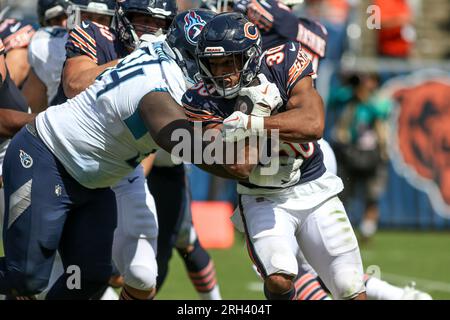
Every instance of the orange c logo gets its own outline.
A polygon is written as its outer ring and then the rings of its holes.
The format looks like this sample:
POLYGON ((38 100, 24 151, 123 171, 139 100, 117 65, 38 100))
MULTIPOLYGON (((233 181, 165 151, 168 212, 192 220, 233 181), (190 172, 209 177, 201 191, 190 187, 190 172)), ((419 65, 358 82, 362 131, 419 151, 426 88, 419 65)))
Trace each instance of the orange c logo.
POLYGON ((247 22, 244 26, 244 33, 245 37, 246 37, 252 40, 256 40, 259 36, 259 34, 258 30, 254 24, 249 22, 247 22), (253 28, 253 32, 249 31, 252 30, 249 28, 253 28))

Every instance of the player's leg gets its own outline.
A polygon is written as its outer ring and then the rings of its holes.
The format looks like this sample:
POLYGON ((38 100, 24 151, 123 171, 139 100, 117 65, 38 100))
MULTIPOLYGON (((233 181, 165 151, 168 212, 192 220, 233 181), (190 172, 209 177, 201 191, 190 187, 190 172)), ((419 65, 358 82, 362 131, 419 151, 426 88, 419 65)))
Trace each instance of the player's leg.
POLYGON ((366 189, 365 210, 363 218, 359 227, 362 236, 364 240, 368 240, 374 236, 378 228, 379 213, 378 206, 378 202, 387 182, 387 169, 384 165, 380 165, 375 172, 367 177, 364 181, 366 189))
POLYGON ((205 249, 201 245, 198 239, 195 239, 192 243, 182 248, 176 248, 183 261, 188 272, 189 277, 199 295, 202 300, 222 300, 216 276, 216 272, 214 264, 211 258, 205 249))
POLYGON ((114 262, 122 275, 123 275, 125 284, 121 293, 121 299, 129 300, 134 299, 145 300, 154 298, 156 287, 157 270, 156 257, 156 253, 158 230, 158 225, 154 200, 148 189, 142 166, 138 166, 134 171, 113 188, 116 197, 118 216, 118 225, 114 234, 113 255, 114 262))
POLYGON ((314 270, 306 260, 300 249, 297 255, 298 267, 298 273, 295 279, 294 283, 296 291, 297 300, 330 300, 327 290, 324 286, 314 270))
POLYGON ((84 189, 77 201, 78 206, 68 215, 64 228, 59 248, 64 267, 67 272, 62 275, 47 294, 47 299, 89 299, 101 290, 105 289, 112 272, 112 252, 113 236, 117 221, 115 194, 110 188, 96 189, 84 189))
POLYGON ((147 179, 149 189, 155 200, 159 229, 157 244, 158 251, 157 252, 158 278, 157 276, 157 291, 160 290, 168 273, 169 263, 181 223, 181 216, 184 192, 178 186, 185 183, 184 169, 183 165, 178 165, 170 167, 156 166, 154 165, 147 179))
POLYGON ((363 280, 363 268, 358 245, 357 240, 347 216, 344 207, 341 202, 337 197, 333 197, 314 208, 305 211, 299 214, 304 216, 302 224, 297 233, 299 244, 304 255, 307 260, 318 274, 335 299, 365 299, 365 288, 363 280))
POLYGON ((211 258, 205 249, 201 245, 197 237, 196 232, 192 223, 191 204, 191 196, 186 183, 178 187, 184 189, 185 196, 183 200, 183 206, 181 212, 183 218, 176 242, 175 246, 186 267, 190 279, 199 295, 202 300, 221 300, 220 290, 217 282, 215 266, 211 258))
POLYGON ((393 285, 387 282, 372 276, 365 274, 364 278, 365 282, 367 296, 369 300, 432 300, 432 297, 428 293, 415 289, 413 285, 409 285, 403 288, 393 285))
POLYGON ((37 136, 35 130, 23 128, 13 139, 7 152, 3 166, 3 175, 5 186, 5 212, 3 233, 4 257, 0 259, 0 293, 16 296, 31 296, 42 292, 47 286, 52 268, 55 253, 59 243, 66 217, 66 213, 71 204, 64 175, 69 176, 62 167, 37 136))
POLYGON ((297 222, 294 217, 284 210, 280 209, 275 202, 262 197, 252 196, 240 196, 240 211, 246 235, 247 247, 250 256, 264 280, 264 292, 267 299, 274 300, 290 300, 295 299, 296 294, 293 280, 297 274, 298 268, 296 257, 298 251, 298 247, 295 236, 296 226, 297 222))

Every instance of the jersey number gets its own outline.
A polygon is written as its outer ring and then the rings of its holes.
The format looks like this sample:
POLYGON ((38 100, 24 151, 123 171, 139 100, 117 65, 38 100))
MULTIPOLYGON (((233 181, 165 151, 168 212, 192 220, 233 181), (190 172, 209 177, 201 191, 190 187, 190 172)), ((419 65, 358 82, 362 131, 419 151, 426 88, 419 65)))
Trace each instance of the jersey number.
POLYGON ((108 71, 112 71, 109 73, 112 81, 106 85, 103 89, 99 90, 97 94, 97 98, 103 94, 113 89, 122 83, 133 78, 133 77, 143 75, 145 74, 142 66, 150 64, 157 63, 157 59, 150 60, 141 62, 141 63, 130 65, 132 61, 136 60, 142 57, 145 53, 144 51, 143 54, 137 56, 130 59, 123 59, 116 67, 107 69, 96 78, 100 81, 106 73, 108 75, 108 71), (125 74, 123 73, 131 69, 135 69, 134 70, 125 74))
POLYGON ((281 51, 284 49, 285 45, 281 45, 267 50, 266 53, 266 62, 268 66, 273 66, 274 64, 278 64, 282 63, 285 57, 284 52, 281 51))

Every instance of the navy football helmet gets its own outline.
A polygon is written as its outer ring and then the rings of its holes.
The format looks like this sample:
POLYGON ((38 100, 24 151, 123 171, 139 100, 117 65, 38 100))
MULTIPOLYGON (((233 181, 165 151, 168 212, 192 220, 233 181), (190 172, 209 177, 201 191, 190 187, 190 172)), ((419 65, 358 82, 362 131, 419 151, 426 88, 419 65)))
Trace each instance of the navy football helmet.
POLYGON ((177 7, 176 0, 124 0, 119 2, 115 13, 113 27, 116 31, 121 41, 131 50, 136 49, 140 42, 138 34, 152 34, 157 35, 162 33, 166 33, 175 16, 177 13, 177 7), (163 26, 161 27, 155 27, 147 25, 132 23, 132 17, 136 14, 146 15, 155 19, 159 19, 163 26))
POLYGON ((222 13, 217 15, 203 28, 198 41, 196 55, 196 60, 198 64, 199 73, 207 88, 210 87, 216 90, 209 90, 211 95, 219 95, 227 98, 231 98, 235 97, 241 88, 249 85, 259 72, 263 55, 262 50, 260 33, 255 25, 247 20, 243 14, 234 12, 232 13, 222 13), (235 69, 234 73, 218 75, 213 75, 210 64, 210 59, 218 57, 229 57, 233 57, 235 69), (237 84, 232 87, 227 87, 225 78, 237 73, 239 74, 239 80, 237 84))
POLYGON ((64 15, 67 15, 67 11, 71 2, 68 0, 39 0, 37 6, 37 10, 39 21, 42 27, 43 26, 47 25, 48 20, 64 15))
POLYGON ((216 15, 213 11, 205 9, 191 9, 178 14, 173 21, 168 31, 166 40, 167 42, 174 52, 176 61, 185 75, 189 87, 199 81, 198 72, 198 68, 195 59, 195 51, 200 34, 204 26, 216 15))

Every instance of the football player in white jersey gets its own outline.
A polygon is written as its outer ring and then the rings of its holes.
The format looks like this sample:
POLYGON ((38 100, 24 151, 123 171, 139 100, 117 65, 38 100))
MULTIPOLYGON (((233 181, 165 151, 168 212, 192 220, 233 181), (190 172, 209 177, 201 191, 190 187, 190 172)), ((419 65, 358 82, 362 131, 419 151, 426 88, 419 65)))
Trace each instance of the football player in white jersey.
MULTIPOLYGON (((157 41, 136 51, 125 58, 115 67, 107 70, 88 89, 62 105, 51 107, 37 116, 34 124, 27 125, 13 139, 5 157, 4 176, 6 200, 5 231, 5 255, 0 266, 0 293, 23 296, 34 295, 47 286, 55 251, 59 250, 65 267, 75 266, 81 277, 80 287, 67 288, 66 284, 69 274, 63 274, 48 292, 47 299, 91 298, 107 281, 111 271, 111 251, 113 235, 116 224, 114 195, 110 188, 131 172, 139 164, 139 160, 159 148, 148 131, 160 141, 165 135, 156 128, 146 127, 142 116, 151 112, 160 125, 165 123, 168 117, 185 118, 182 109, 154 111, 147 103, 162 95, 179 103, 186 88, 183 72, 178 65, 181 58, 174 54, 170 44, 165 41, 157 41), (20 237, 25 232, 29 237, 20 237)), ((148 232, 148 226, 131 225, 128 230, 148 232)))
MULTIPOLYGON (((75 9, 74 3, 67 0, 39 0, 37 6, 37 11, 40 23, 42 27, 35 33, 28 47, 28 61, 31 67, 28 77, 24 84, 22 91, 33 113, 38 113, 44 110, 51 105, 56 96, 61 79, 61 75, 66 55, 65 47, 68 37, 68 27, 73 27, 73 25, 68 26, 68 17, 75 9)), ((64 271, 59 255, 57 254, 50 282, 51 285, 64 271)), ((103 295, 101 299, 110 300, 118 300, 118 295, 112 288, 108 287, 103 295)), ((36 297, 39 299, 45 298, 46 291, 36 297)))

